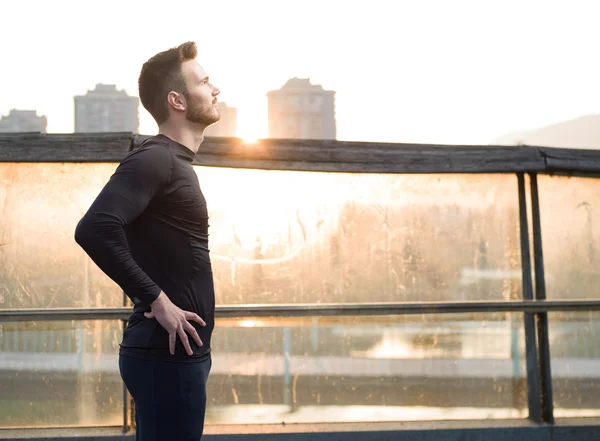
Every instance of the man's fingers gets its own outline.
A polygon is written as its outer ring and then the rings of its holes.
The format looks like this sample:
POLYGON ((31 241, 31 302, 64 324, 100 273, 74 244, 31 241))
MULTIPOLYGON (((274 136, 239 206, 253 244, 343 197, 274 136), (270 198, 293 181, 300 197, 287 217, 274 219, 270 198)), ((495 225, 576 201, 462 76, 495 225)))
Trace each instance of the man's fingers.
POLYGON ((192 355, 193 353, 189 343, 189 340, 185 331, 182 326, 179 326, 177 332, 188 355, 192 355))
POLYGON ((169 334, 169 346, 170 354, 173 355, 174 355, 175 351, 176 338, 176 334, 177 333, 173 332, 169 334))
POLYGON ((146 318, 150 319, 155 317, 153 311, 149 311, 151 312, 145 312, 144 315, 146 318))
POLYGON ((187 320, 191 320, 203 326, 206 326, 206 324, 202 318, 201 318, 196 314, 191 312, 187 312, 186 314, 186 318, 187 320))
POLYGON ((190 334, 196 343, 200 346, 204 345, 203 344, 196 330, 190 323, 186 322, 183 326, 186 331, 190 334))

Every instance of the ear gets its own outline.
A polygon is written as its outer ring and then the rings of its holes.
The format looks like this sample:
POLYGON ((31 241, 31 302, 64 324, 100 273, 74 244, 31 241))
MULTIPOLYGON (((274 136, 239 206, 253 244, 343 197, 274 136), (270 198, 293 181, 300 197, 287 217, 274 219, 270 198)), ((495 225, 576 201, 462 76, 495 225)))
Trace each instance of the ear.
POLYGON ((178 93, 173 91, 170 91, 167 96, 168 105, 175 110, 181 111, 185 111, 187 106, 186 100, 183 94, 178 93))

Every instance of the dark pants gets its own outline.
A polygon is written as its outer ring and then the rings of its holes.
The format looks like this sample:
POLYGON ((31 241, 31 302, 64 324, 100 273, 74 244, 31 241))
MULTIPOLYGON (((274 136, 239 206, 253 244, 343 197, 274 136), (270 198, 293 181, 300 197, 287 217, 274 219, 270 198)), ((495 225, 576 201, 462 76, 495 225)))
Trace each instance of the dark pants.
POLYGON ((193 363, 145 360, 119 355, 119 365, 121 376, 135 403, 136 425, 136 441, 200 441, 203 432, 206 406, 206 383, 212 363, 211 359, 193 363))

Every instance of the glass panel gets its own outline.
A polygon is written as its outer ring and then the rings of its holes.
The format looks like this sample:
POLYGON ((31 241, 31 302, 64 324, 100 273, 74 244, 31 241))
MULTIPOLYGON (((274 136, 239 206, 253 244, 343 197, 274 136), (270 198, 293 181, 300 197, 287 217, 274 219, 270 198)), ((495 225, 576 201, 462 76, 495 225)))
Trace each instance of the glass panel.
POLYGON ((86 164, 0 163, 0 211, 2 221, 0 225, 0 308, 89 307, 117 307, 122 305, 123 295, 119 287, 101 272, 74 241, 73 237, 77 223, 115 169, 116 164, 86 164))
POLYGON ((60 321, 48 322, 0 323, 0 427, 98 426, 123 424, 123 388, 118 368, 117 356, 122 333, 121 321, 60 321))
MULTIPOLYGON (((518 203, 516 177, 511 175, 393 175, 273 171, 196 167, 207 200, 211 219, 211 247, 218 304, 263 303, 298 303, 512 299, 520 297, 520 257, 518 235, 518 203)), ((3 219, 0 232, 0 308, 121 306, 121 290, 89 260, 73 239, 75 225, 114 170, 117 164, 4 164, 0 165, 0 205, 3 219)))
POLYGON ((358 174, 247 170, 197 167, 197 172, 207 200, 211 218, 211 252, 218 304, 257 303, 306 303, 469 300, 499 300, 520 298, 520 253, 518 234, 518 201, 516 177, 511 175, 404 175, 358 174))
POLYGON ((557 299, 599 299, 598 288, 600 281, 600 223, 600 179, 584 178, 539 176, 538 179, 547 297, 557 299))
POLYGON ((600 343, 600 312, 578 312, 576 313, 549 313, 549 332, 552 376, 553 380, 553 394, 556 417, 600 417, 600 343))
POLYGON ((207 424, 383 421, 515 418, 527 418, 527 389, 525 377, 523 314, 482 314, 475 316, 458 315, 450 316, 372 317, 218 320, 213 343, 213 367, 209 378, 207 424))

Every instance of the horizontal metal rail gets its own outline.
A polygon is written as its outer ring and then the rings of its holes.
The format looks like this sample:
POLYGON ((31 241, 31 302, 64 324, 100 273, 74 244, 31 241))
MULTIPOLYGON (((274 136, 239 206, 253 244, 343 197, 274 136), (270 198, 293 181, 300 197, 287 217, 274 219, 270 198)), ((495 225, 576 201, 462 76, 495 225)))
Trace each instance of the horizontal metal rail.
MULTIPOLYGON (((530 301, 479 301, 457 302, 381 303, 328 304, 287 304, 269 305, 265 304, 225 305, 216 307, 216 317, 221 318, 254 317, 291 317, 334 316, 376 316, 428 314, 482 313, 515 312, 533 313, 548 312, 600 311, 600 300, 532 300, 530 301)), ((105 320, 114 319, 127 320, 132 313, 132 308, 61 308, 0 310, 0 322, 68 320, 105 320)))

